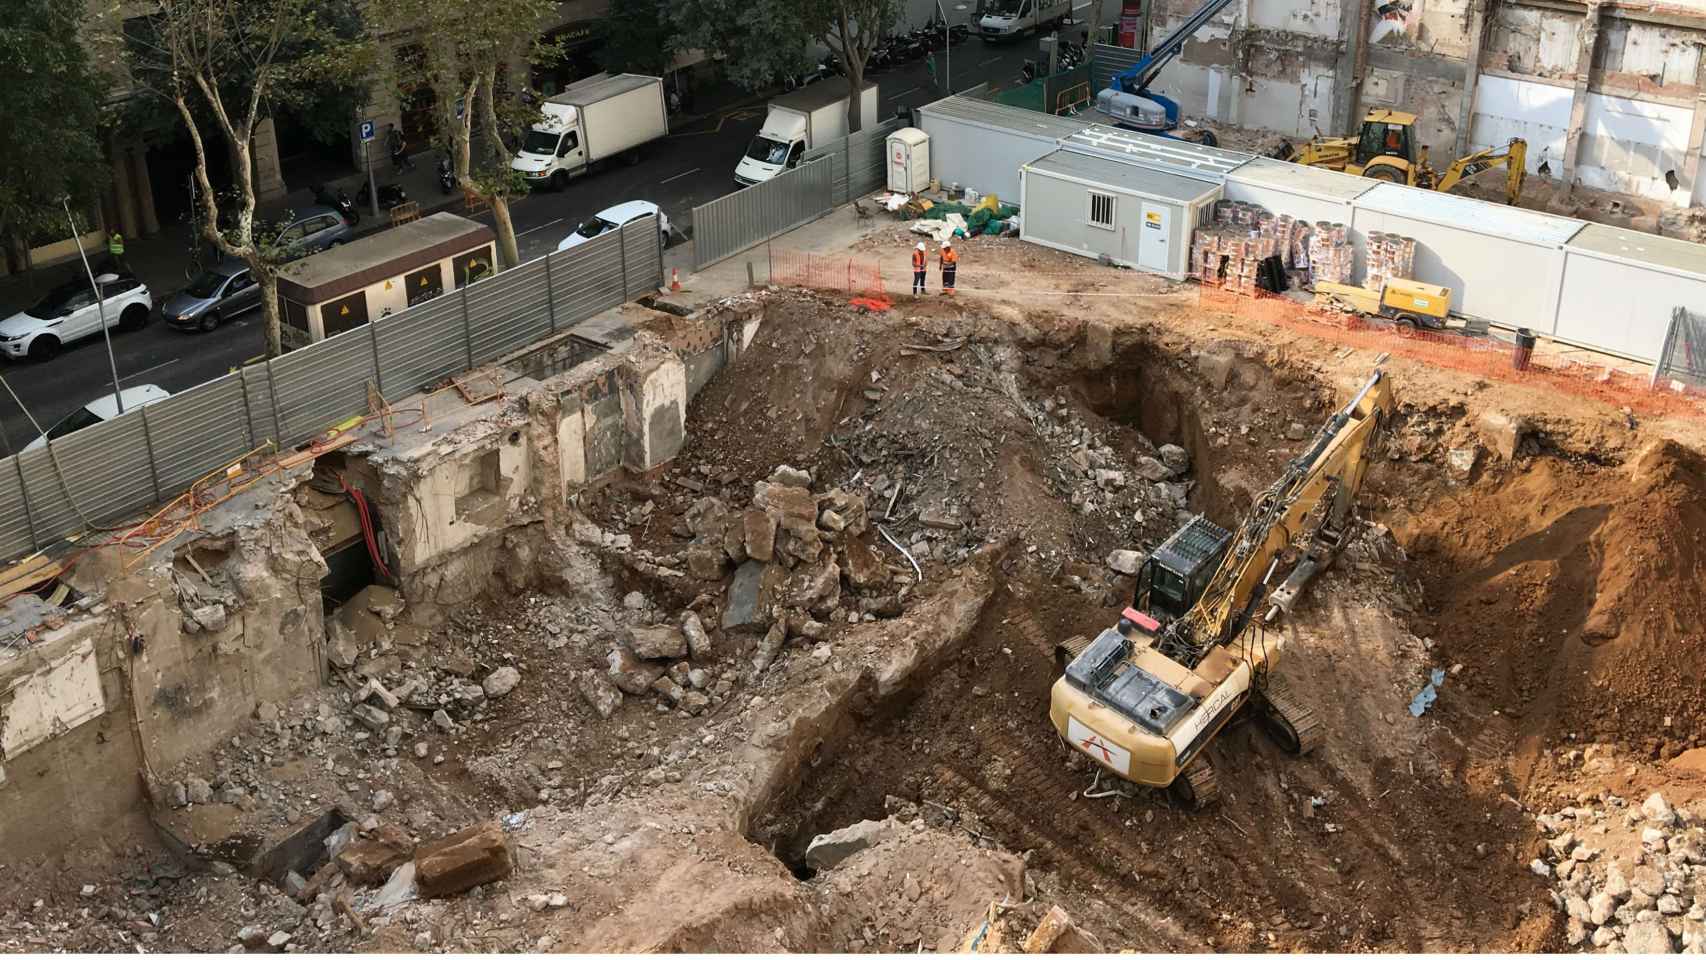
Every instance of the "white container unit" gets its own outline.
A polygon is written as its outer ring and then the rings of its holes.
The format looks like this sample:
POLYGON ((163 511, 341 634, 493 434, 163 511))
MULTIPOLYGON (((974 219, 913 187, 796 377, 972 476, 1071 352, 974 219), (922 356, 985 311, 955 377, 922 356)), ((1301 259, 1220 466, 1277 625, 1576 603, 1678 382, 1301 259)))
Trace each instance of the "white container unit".
POLYGON ((1020 205, 1026 213, 1022 240, 1092 258, 1106 257, 1117 264, 1182 280, 1187 273, 1191 232, 1212 216, 1212 204, 1223 195, 1221 183, 1181 175, 1118 160, 1062 149, 1023 166, 1020 205))
POLYGON ((929 138, 925 132, 915 127, 906 127, 891 133, 887 139, 886 147, 887 167, 887 189, 898 193, 916 193, 927 189, 930 175, 929 138))
POLYGON ((1378 181, 1334 171, 1291 163, 1258 156, 1228 173, 1225 180, 1225 198, 1229 200, 1256 203, 1274 215, 1289 215, 1299 221, 1312 225, 1319 222, 1351 223, 1353 214, 1353 201, 1375 187, 1378 181))
POLYGON ((946 98, 920 107, 917 112, 919 127, 930 136, 930 172, 945 188, 956 184, 976 190, 979 194, 997 194, 1005 204, 1019 195, 1019 167, 1057 149, 1061 139, 1089 126, 1084 122, 961 95, 946 98))
POLYGON ((1696 313, 1706 312, 1706 246, 1590 222, 1565 247, 1562 291, 1553 336, 1559 340, 1650 363, 1659 358, 1674 308, 1685 307, 1696 313))
POLYGON ((1366 237, 1372 230, 1415 238, 1414 279, 1451 288, 1454 313, 1503 326, 1550 333, 1557 315, 1566 243, 1583 227, 1583 222, 1503 205, 1391 183, 1378 183, 1353 201, 1352 239, 1358 250, 1358 277, 1366 267, 1366 237))

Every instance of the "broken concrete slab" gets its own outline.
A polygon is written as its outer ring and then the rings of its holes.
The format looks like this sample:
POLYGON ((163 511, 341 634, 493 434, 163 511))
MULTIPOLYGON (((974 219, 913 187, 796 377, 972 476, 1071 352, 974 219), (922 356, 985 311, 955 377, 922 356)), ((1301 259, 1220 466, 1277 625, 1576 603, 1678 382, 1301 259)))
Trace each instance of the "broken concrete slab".
POLYGON ((495 699, 504 697, 514 690, 521 680, 521 674, 515 667, 506 665, 498 668, 488 675, 482 683, 482 689, 487 696, 495 699))
POLYGON ((362 725, 375 732, 382 732, 390 722, 390 715, 385 711, 368 704, 362 703, 353 707, 351 712, 362 725))
POLYGON ((743 546, 748 558, 763 563, 770 563, 774 556, 774 550, 778 529, 778 520, 761 509, 749 509, 742 514, 741 523, 743 534, 743 546))
POLYGON ((627 632, 627 646, 638 657, 649 660, 668 659, 679 659, 687 656, 690 648, 686 634, 681 628, 666 625, 650 627, 628 627, 627 632))
POLYGON ((414 854, 415 880, 421 895, 428 897, 447 897, 463 892, 475 886, 506 878, 513 871, 514 859, 500 826, 494 821, 472 826, 437 840, 421 845, 414 854))
POLYGON ((814 524, 818 514, 816 499, 807 488, 759 481, 756 485, 752 505, 778 519, 792 518, 814 524))
POLYGON ((713 652, 713 645, 710 637, 697 613, 690 611, 683 616, 681 631, 687 640, 689 655, 696 661, 708 660, 713 652))
POLYGON ((666 664, 643 660, 624 645, 618 644, 611 649, 607 659, 608 665, 607 677, 622 692, 634 695, 645 694, 654 680, 665 674, 666 664))
POLYGON ((811 840, 804 855, 805 862, 816 869, 830 869, 854 854, 896 834, 896 824, 891 820, 864 820, 825 834, 818 835, 811 840))
POLYGON ((946 530, 958 530, 964 525, 957 517, 953 511, 945 507, 933 506, 922 510, 918 520, 925 526, 933 529, 946 530))
POLYGON ((601 718, 608 719, 620 707, 622 700, 622 693, 607 675, 595 671, 578 671, 576 678, 576 686, 583 699, 588 703, 601 718))
POLYGON ((1130 550, 1113 550, 1108 556, 1106 562, 1108 567, 1119 573, 1127 575, 1136 575, 1140 570, 1145 558, 1142 552, 1130 550))
POLYGON ((738 568, 727 590, 727 600, 722 621, 723 627, 730 631, 763 631, 774 619, 773 606, 775 597, 787 573, 778 566, 760 562, 755 559, 749 561, 738 568))
POLYGON ((351 882, 362 885, 376 885, 386 880, 398 867, 411 860, 415 851, 415 845, 408 833, 395 825, 383 824, 367 838, 352 841, 333 858, 337 867, 351 882))

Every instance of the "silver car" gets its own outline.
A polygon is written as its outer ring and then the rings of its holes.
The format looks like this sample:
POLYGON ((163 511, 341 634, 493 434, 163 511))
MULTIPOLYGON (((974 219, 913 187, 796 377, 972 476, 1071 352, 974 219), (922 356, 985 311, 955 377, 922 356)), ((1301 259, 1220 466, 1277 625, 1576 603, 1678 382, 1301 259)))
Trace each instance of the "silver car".
POLYGON ((355 237, 353 226, 338 210, 325 206, 309 206, 299 212, 283 226, 273 242, 279 250, 282 259, 295 260, 350 241, 355 237))
POLYGON ((247 264, 235 259, 230 259, 211 268, 200 275, 185 288, 166 299, 161 306, 162 318, 170 325, 181 329, 211 332, 224 321, 259 305, 260 287, 252 280, 247 264))

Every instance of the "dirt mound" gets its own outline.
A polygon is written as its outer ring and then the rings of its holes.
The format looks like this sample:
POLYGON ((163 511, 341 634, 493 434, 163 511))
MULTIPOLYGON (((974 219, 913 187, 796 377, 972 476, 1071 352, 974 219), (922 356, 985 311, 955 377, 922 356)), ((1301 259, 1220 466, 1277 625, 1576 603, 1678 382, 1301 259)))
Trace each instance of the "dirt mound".
POLYGON ((1669 757, 1701 742, 1696 726, 1706 715, 1706 644, 1699 626, 1706 621, 1706 598, 1698 589, 1706 570, 1706 459, 1669 441, 1653 444, 1617 469, 1546 458, 1492 486, 1426 505, 1400 532, 1431 582, 1429 618, 1416 632, 1434 636, 1445 659, 1465 665, 1464 684, 1522 722, 1529 732, 1547 736, 1613 740, 1669 757))

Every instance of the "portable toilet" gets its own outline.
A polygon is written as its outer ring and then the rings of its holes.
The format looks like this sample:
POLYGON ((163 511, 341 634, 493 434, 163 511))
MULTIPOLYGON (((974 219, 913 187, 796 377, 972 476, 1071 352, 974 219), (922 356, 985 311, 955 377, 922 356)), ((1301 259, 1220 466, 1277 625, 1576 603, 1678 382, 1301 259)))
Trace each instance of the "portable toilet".
POLYGON ((929 136, 922 130, 915 127, 906 127, 893 132, 887 139, 888 172, 887 187, 890 191, 902 193, 916 193, 927 189, 930 176, 929 149, 929 136))

